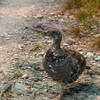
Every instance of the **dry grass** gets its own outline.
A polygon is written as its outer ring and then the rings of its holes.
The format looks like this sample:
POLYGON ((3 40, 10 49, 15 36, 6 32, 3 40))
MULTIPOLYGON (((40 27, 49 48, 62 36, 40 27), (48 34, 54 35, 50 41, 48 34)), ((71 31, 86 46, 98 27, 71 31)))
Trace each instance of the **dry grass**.
MULTIPOLYGON (((79 22, 81 22, 82 27, 86 30, 89 29, 89 30, 93 29, 98 26, 99 26, 100 18, 100 0, 66 0, 68 1, 64 4, 62 12, 64 13, 65 12, 68 10, 70 12, 72 12, 71 15, 73 14, 79 22)), ((86 35, 84 31, 79 27, 72 27, 71 29, 71 33, 72 32, 74 36, 79 37, 81 36, 81 33, 85 35, 86 35)), ((97 47, 100 48, 100 37, 96 37, 92 39, 92 45, 97 47)), ((95 34, 100 34, 100 32, 98 33, 95 34)))
POLYGON ((80 38, 86 35, 86 34, 90 34, 82 27, 76 26, 72 26, 70 29, 70 31, 74 37, 79 37, 80 38))
POLYGON ((100 49, 100 29, 95 31, 94 32, 94 37, 91 38, 93 48, 94 47, 96 47, 100 49))
POLYGON ((76 18, 84 24, 82 25, 88 28, 90 28, 94 26, 94 25, 98 25, 96 18, 100 16, 100 0, 66 0, 68 1, 64 4, 62 12, 64 13, 67 9, 74 10, 73 13, 76 17, 76 18))
POLYGON ((70 32, 74 35, 72 36, 79 37, 80 37, 80 33, 81 31, 80 27, 76 26, 72 26, 74 27, 71 27, 70 32))
MULTIPOLYGON (((100 0, 67 0, 65 4, 63 6, 62 12, 65 13, 67 11, 71 12, 71 16, 73 14, 79 22, 81 22, 82 27, 86 30, 89 29, 89 30, 94 29, 94 28, 99 26, 100 24, 100 0)), ((86 35, 85 32, 84 33, 80 27, 72 27, 71 29, 71 33, 72 32, 74 36, 80 37, 81 35, 82 32, 85 36, 86 35)), ((90 41, 92 41, 92 45, 97 47, 100 48, 100 37, 92 37, 94 38, 90 41)), ((99 33, 95 33, 94 31, 94 34, 100 34, 100 30, 99 33)))
POLYGON ((96 37, 92 39, 92 46, 95 47, 100 48, 100 36, 98 37, 96 37))
POLYGON ((83 0, 67 0, 67 1, 64 5, 65 10, 66 9, 79 8, 82 6, 83 2, 83 0))

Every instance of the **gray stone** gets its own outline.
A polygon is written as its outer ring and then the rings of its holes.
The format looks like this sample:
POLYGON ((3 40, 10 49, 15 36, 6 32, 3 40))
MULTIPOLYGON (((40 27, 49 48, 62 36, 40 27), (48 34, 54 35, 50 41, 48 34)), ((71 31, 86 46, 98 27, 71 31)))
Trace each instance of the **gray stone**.
POLYGON ((77 48, 78 51, 82 51, 82 48, 77 48))
POLYGON ((3 87, 1 91, 1 96, 2 96, 7 92, 10 90, 11 90, 12 84, 6 83, 3 85, 3 87))
POLYGON ((93 53, 92 52, 88 52, 85 57, 93 57, 93 53))
POLYGON ((43 51, 38 54, 41 56, 43 56, 45 53, 43 51))
POLYGON ((99 56, 94 60, 99 61, 100 61, 100 56, 99 56))
POLYGON ((16 91, 15 92, 19 95, 28 93, 27 92, 27 87, 26 86, 19 83, 16 83, 15 85, 15 89, 16 91))
POLYGON ((49 98, 45 97, 42 97, 42 100, 47 100, 49 98))

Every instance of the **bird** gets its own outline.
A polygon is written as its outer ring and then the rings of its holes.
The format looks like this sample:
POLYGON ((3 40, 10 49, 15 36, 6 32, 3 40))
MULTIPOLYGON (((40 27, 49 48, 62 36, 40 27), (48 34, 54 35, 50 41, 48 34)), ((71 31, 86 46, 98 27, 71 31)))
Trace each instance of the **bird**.
POLYGON ((61 92, 64 92, 65 89, 67 84, 71 84, 75 82, 86 68, 86 61, 84 56, 78 52, 74 50, 72 50, 68 48, 64 49, 66 48, 61 48, 62 34, 58 29, 54 28, 49 28, 48 30, 44 30, 43 33, 45 36, 49 36, 52 40, 53 38, 53 43, 49 49, 47 51, 43 59, 43 66, 46 72, 53 80, 58 82, 59 83, 60 83, 61 88, 61 92))

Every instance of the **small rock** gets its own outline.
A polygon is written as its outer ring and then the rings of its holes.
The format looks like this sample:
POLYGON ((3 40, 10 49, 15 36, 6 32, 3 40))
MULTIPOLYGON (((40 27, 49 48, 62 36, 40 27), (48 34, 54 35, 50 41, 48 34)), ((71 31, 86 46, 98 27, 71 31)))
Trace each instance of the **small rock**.
POLYGON ((28 74, 26 73, 22 75, 22 78, 28 78, 28 74))
POLYGON ((50 15, 54 15, 56 14, 52 12, 51 14, 50 12, 50 15))
POLYGON ((100 64, 98 64, 97 65, 100 69, 100 64))
POLYGON ((82 51, 82 48, 77 48, 78 51, 82 51))
POLYGON ((94 38, 100 37, 100 34, 97 34, 93 36, 96 37, 94 38))
POLYGON ((34 68, 36 71, 40 71, 40 66, 34 66, 34 68))
POLYGON ((16 83, 15 85, 16 93, 19 95, 27 93, 27 87, 26 86, 19 83, 16 83))
POLYGON ((66 41, 66 43, 70 45, 75 44, 75 40, 71 38, 68 38, 66 41))
POLYGON ((99 61, 100 61, 100 56, 99 56, 94 60, 99 61))
POLYGON ((93 57, 93 53, 92 52, 88 52, 85 57, 93 57))
POLYGON ((40 52, 39 55, 42 56, 44 55, 44 52, 40 52))
POLYGON ((64 19, 60 19, 61 22, 64 22, 64 19))
POLYGON ((48 44, 51 44, 52 42, 53 41, 49 40, 45 42, 48 44))
POLYGON ((35 82, 41 81, 38 79, 40 78, 35 78, 34 81, 35 82))
POLYGON ((81 54, 83 54, 82 50, 80 53, 81 54))
POLYGON ((36 67, 39 67, 41 63, 41 62, 36 61, 38 62, 30 61, 29 60, 29 65, 30 67, 34 67, 35 69, 35 66, 37 70, 38 68, 36 67))
POLYGON ((31 69, 31 67, 29 66, 26 68, 31 69))
POLYGON ((73 16, 69 16, 69 18, 73 20, 74 19, 76 18, 73 16))
POLYGON ((24 45, 19 45, 19 49, 23 49, 24 47, 24 45))
POLYGON ((43 15, 39 14, 41 15, 38 14, 38 15, 32 17, 37 18, 43 18, 43 15))
POLYGON ((10 90, 11 90, 12 84, 10 84, 6 83, 5 85, 4 83, 4 87, 3 85, 1 96, 2 96, 7 92, 10 90))
POLYGON ((69 45, 65 43, 62 45, 67 46, 69 45))
POLYGON ((42 97, 42 100, 47 100, 49 98, 45 97, 42 97))
POLYGON ((98 64, 94 62, 92 63, 94 67, 95 66, 98 64))

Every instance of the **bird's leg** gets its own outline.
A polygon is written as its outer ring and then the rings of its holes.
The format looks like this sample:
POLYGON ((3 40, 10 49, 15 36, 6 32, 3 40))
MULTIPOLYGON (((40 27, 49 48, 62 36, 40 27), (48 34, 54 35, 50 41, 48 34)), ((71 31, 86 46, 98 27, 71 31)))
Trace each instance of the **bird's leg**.
POLYGON ((66 84, 62 82, 61 83, 61 91, 60 96, 60 100, 63 100, 64 94, 66 90, 66 84))
POLYGON ((71 87, 72 88, 75 87, 80 83, 80 80, 78 80, 72 83, 68 84, 66 90, 69 91, 71 87))
POLYGON ((58 82, 58 86, 57 84, 58 88, 58 91, 61 91, 59 92, 60 96, 59 94, 59 100, 64 100, 62 99, 64 94, 64 93, 66 90, 66 84, 65 84, 62 82, 58 82))
POLYGON ((58 89, 58 92, 59 90, 61 94, 62 93, 64 89, 65 90, 66 89, 66 85, 64 83, 60 82, 59 81, 57 85, 58 89))
POLYGON ((65 92, 66 88, 66 84, 62 82, 61 85, 61 89, 62 93, 65 92))

